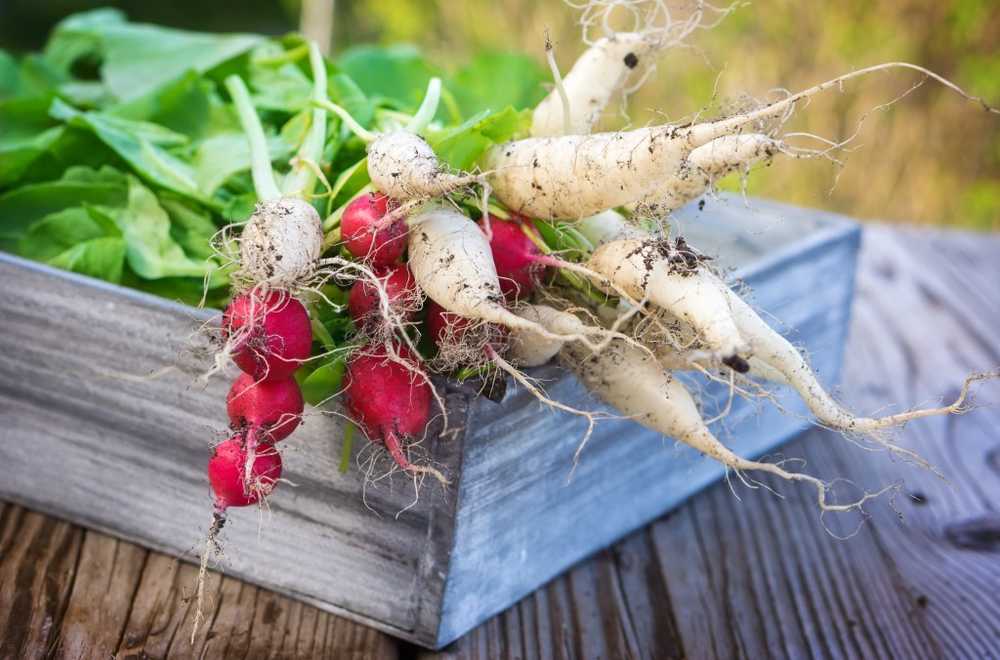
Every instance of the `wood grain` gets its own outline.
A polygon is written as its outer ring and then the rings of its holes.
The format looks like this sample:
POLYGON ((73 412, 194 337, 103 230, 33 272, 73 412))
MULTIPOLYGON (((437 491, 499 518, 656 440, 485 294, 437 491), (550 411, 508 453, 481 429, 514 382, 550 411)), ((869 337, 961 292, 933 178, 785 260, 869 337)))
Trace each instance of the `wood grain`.
POLYGON ((391 660, 398 657, 398 643, 383 633, 279 595, 212 572, 207 583, 211 601, 206 633, 192 646, 190 639, 192 607, 191 592, 196 568, 165 555, 10 504, 0 503, 0 658, 70 658, 74 659, 141 658, 344 658, 350 660, 391 660))
MULTIPOLYGON (((947 482, 924 470, 860 449, 832 432, 814 429, 783 449, 785 456, 804 458, 809 468, 825 477, 847 476, 867 489, 903 480, 904 491, 893 503, 886 498, 868 507, 870 516, 851 539, 841 541, 830 534, 849 535, 861 519, 818 515, 813 493, 792 485, 765 479, 782 497, 719 483, 660 520, 556 580, 439 653, 424 653, 423 660, 490 658, 666 658, 1000 658, 1000 412, 1000 382, 978 387, 979 408, 964 416, 915 421, 896 437, 931 460, 946 476, 947 482)), ((896 409, 953 398, 967 372, 1000 367, 1000 237, 875 228, 865 232, 843 392, 852 409, 871 413, 894 401, 896 409)), ((844 485, 843 496, 858 492, 844 485)))

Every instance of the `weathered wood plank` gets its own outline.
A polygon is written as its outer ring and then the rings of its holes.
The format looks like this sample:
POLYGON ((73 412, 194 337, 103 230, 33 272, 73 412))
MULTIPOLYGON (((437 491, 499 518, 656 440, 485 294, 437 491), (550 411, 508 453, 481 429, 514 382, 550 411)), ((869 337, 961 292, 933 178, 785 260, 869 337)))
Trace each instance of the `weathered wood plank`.
MULTIPOLYGON (((996 657, 1000 634, 1000 514, 1000 383, 978 388, 979 408, 964 417, 915 421, 897 436, 900 441, 932 460, 947 476, 948 483, 925 471, 855 447, 834 433, 815 429, 781 450, 785 456, 805 458, 809 468, 827 478, 846 476, 867 489, 905 479, 905 493, 894 502, 902 520, 885 499, 870 507, 871 517, 850 540, 836 540, 824 527, 846 535, 860 519, 818 515, 812 491, 765 479, 783 498, 737 486, 738 501, 725 483, 716 485, 659 521, 616 545, 610 553, 629 552, 631 572, 644 580, 622 581, 622 599, 610 588, 577 591, 582 567, 570 572, 437 654, 423 654, 424 660, 496 657, 606 657, 624 635, 607 621, 628 620, 627 599, 658 599, 644 611, 652 624, 630 626, 642 657, 740 658, 867 657, 947 658, 996 657), (530 627, 533 643, 520 646, 517 641, 530 627), (490 646, 503 630, 510 646, 490 646)), ((967 371, 1000 367, 1000 237, 875 229, 866 232, 843 389, 847 402, 859 412, 873 412, 894 401, 895 409, 952 398, 967 371)), ((609 553, 603 553, 585 564, 598 571, 609 553)))
POLYGON ((110 657, 183 658, 314 658, 318 657, 390 660, 398 656, 397 642, 381 632, 322 611, 314 607, 213 572, 209 574, 206 591, 209 596, 205 634, 192 647, 190 637, 196 567, 94 531, 89 531, 18 506, 0 502, 0 658, 36 658, 49 657, 104 660, 110 657))
MULTIPOLYGON (((0 360, 0 458, 8 477, 0 481, 0 496, 196 561, 211 514, 204 469, 212 443, 225 437, 225 395, 232 373, 214 378, 204 387, 196 379, 209 365, 207 342, 193 331, 209 314, 0 254, 0 307, 3 311, 0 360)), ((260 518, 255 510, 233 511, 223 535, 225 571, 424 643, 435 640, 447 552, 451 545, 453 498, 445 496, 436 484, 422 489, 420 501, 397 519, 394 515, 413 503, 414 490, 404 477, 368 490, 363 502, 361 471, 339 472, 341 426, 336 417, 310 409, 301 428, 283 447, 285 483, 268 502, 273 515, 260 518)), ((461 451, 459 442, 443 442, 431 452, 446 471, 456 473, 461 451)), ((460 420, 466 408, 457 394, 452 415, 460 420)), ((354 452, 372 451, 359 441, 354 452)))
POLYGON ((71 592, 83 533, 80 528, 16 506, 5 505, 0 522, 0 645, 0 658, 44 658, 55 644, 65 609, 67 595, 71 592))

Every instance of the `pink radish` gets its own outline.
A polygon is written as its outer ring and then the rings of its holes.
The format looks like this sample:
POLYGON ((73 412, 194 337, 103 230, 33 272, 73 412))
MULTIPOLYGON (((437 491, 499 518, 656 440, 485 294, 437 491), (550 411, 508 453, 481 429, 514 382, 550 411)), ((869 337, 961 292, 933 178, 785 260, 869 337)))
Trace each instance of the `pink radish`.
POLYGON ((371 442, 383 443, 399 467, 410 473, 428 472, 447 482, 437 470, 429 467, 413 465, 406 456, 403 446, 404 440, 423 437, 431 414, 432 387, 418 370, 421 366, 421 360, 403 345, 394 346, 392 352, 396 357, 392 357, 386 347, 369 345, 361 348, 348 364, 344 380, 345 384, 344 393, 347 410, 352 419, 361 427, 371 442), (411 368, 396 360, 408 362, 411 368))
POLYGON ((263 292, 251 291, 233 298, 223 315, 223 336, 232 343, 232 358, 238 367, 258 380, 275 381, 288 379, 311 352, 312 334, 310 321, 304 306, 297 300, 284 293, 276 291, 263 292))
POLYGON ((227 411, 232 425, 236 428, 244 428, 259 429, 265 433, 265 441, 277 442, 289 436, 299 425, 304 408, 304 402, 298 383, 293 379, 274 381, 255 381, 254 377, 247 373, 242 373, 233 384, 227 396, 227 411))
MULTIPOLYGON (((414 278, 406 264, 398 264, 375 272, 384 287, 389 306, 405 320, 411 319, 415 312, 419 294, 414 278)), ((368 327, 381 319, 381 303, 377 287, 368 281, 359 279, 353 285, 350 291, 348 301, 348 310, 351 317, 359 327, 368 327)))
POLYGON ((252 480, 249 489, 245 488, 243 470, 247 455, 244 439, 241 435, 235 435, 217 446, 208 466, 208 475, 215 499, 215 505, 218 512, 223 512, 229 507, 241 507, 255 504, 268 495, 272 491, 281 475, 282 465, 280 455, 272 448, 257 454, 252 465, 252 480))
POLYGON ((398 218, 387 224, 383 221, 390 209, 390 200, 384 195, 376 193, 369 193, 352 200, 345 209, 341 219, 341 235, 349 252, 355 257, 376 267, 392 265, 399 260, 406 248, 407 225, 404 218, 398 218))
MULTIPOLYGON (((536 287, 539 279, 545 268, 544 262, 545 258, 541 251, 524 231, 522 219, 514 215, 511 220, 503 220, 490 215, 487 235, 490 237, 490 245, 502 292, 507 299, 511 301, 530 295, 536 287)), ((485 223, 481 222, 481 226, 486 230, 485 223)))

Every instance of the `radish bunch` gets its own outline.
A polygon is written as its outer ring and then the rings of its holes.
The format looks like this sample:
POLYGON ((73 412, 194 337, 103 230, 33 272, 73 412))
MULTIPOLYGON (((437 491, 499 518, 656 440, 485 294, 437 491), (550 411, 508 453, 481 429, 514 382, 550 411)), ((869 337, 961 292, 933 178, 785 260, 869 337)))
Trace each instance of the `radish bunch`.
POLYGON ((585 417, 591 430, 602 415, 556 402, 520 370, 561 359, 595 395, 638 422, 695 448, 740 474, 754 469, 815 486, 822 510, 841 511, 861 507, 872 494, 846 504, 829 501, 827 485, 819 478, 739 457, 718 442, 676 372, 696 371, 733 384, 736 392, 753 394, 772 382, 794 388, 820 423, 920 463, 922 459, 893 443, 884 431, 922 416, 962 412, 965 394, 951 406, 876 418, 856 417, 825 392, 805 358, 728 286, 709 258, 670 231, 671 211, 713 189, 721 178, 782 154, 796 159, 819 154, 790 144, 799 135, 782 129, 808 99, 857 77, 891 69, 913 70, 973 99, 950 82, 917 65, 893 62, 861 69, 775 101, 721 119, 592 133, 614 97, 635 90, 652 70, 655 53, 683 42, 714 10, 699 1, 689 19, 677 22, 656 2, 650 12, 636 11, 635 29, 615 34, 606 15, 616 3, 584 11, 586 51, 563 78, 547 45, 555 85, 519 133, 492 140, 480 134, 481 151, 468 172, 455 169, 435 151, 451 134, 437 119, 442 81, 431 78, 423 101, 411 116, 395 107, 361 122, 327 97, 324 64, 311 48, 314 88, 309 107, 312 123, 291 168, 278 185, 250 96, 239 77, 226 80, 251 146, 257 209, 242 229, 235 269, 236 295, 224 315, 225 351, 242 371, 227 400, 232 433, 211 458, 209 472, 218 510, 261 502, 281 475, 277 445, 299 425, 304 405, 293 372, 313 355, 313 328, 323 352, 343 351, 345 371, 340 396, 349 418, 368 437, 372 450, 416 481, 429 474, 445 485, 448 477, 413 453, 438 415, 448 423, 435 378, 510 377, 549 407, 585 417), (330 170, 322 161, 325 125, 332 118, 364 144, 365 160, 316 193, 317 173, 330 170), (351 318, 347 338, 334 347, 316 310, 351 318), (320 217, 313 197, 327 199, 326 218, 320 217), (596 39, 589 35, 596 25, 607 31, 596 39))

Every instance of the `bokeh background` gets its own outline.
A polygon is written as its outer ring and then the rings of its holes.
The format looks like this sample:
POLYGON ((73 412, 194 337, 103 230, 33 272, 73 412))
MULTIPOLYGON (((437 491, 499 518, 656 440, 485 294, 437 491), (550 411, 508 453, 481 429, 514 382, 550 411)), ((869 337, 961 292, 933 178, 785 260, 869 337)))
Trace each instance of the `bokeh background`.
MULTIPOLYGON (((628 117, 633 124, 681 118, 707 107, 717 108, 745 94, 762 97, 771 87, 798 89, 853 69, 884 61, 901 60, 922 64, 1000 106, 1000 4, 995 0, 840 0, 828 2, 793 0, 758 0, 738 7, 715 28, 691 35, 690 48, 670 50, 659 59, 656 72, 630 100, 628 117)), ((789 130, 810 132, 836 140, 853 134, 861 117, 869 113, 841 171, 830 162, 778 160, 772 167, 756 169, 748 181, 749 193, 874 219, 992 231, 1000 231, 1000 119, 929 81, 889 109, 868 112, 902 93, 921 79, 917 74, 892 71, 847 84, 843 93, 828 93, 798 113, 789 130)), ((417 44, 442 66, 456 66, 478 52, 512 50, 529 53, 543 62, 546 31, 551 36, 560 68, 565 72, 582 49, 578 10, 557 0, 337 0, 334 11, 333 51, 368 42, 417 44)), ((300 0, 86 2, 81 0, 3 0, 0 4, 0 47, 15 51, 39 49, 54 24, 73 11, 107 5, 121 7, 132 19, 208 31, 255 31, 275 35, 298 27, 300 0)), ((607 125, 620 126, 623 118, 611 115, 607 125)), ((733 178, 722 187, 739 188, 740 182, 733 178)))

